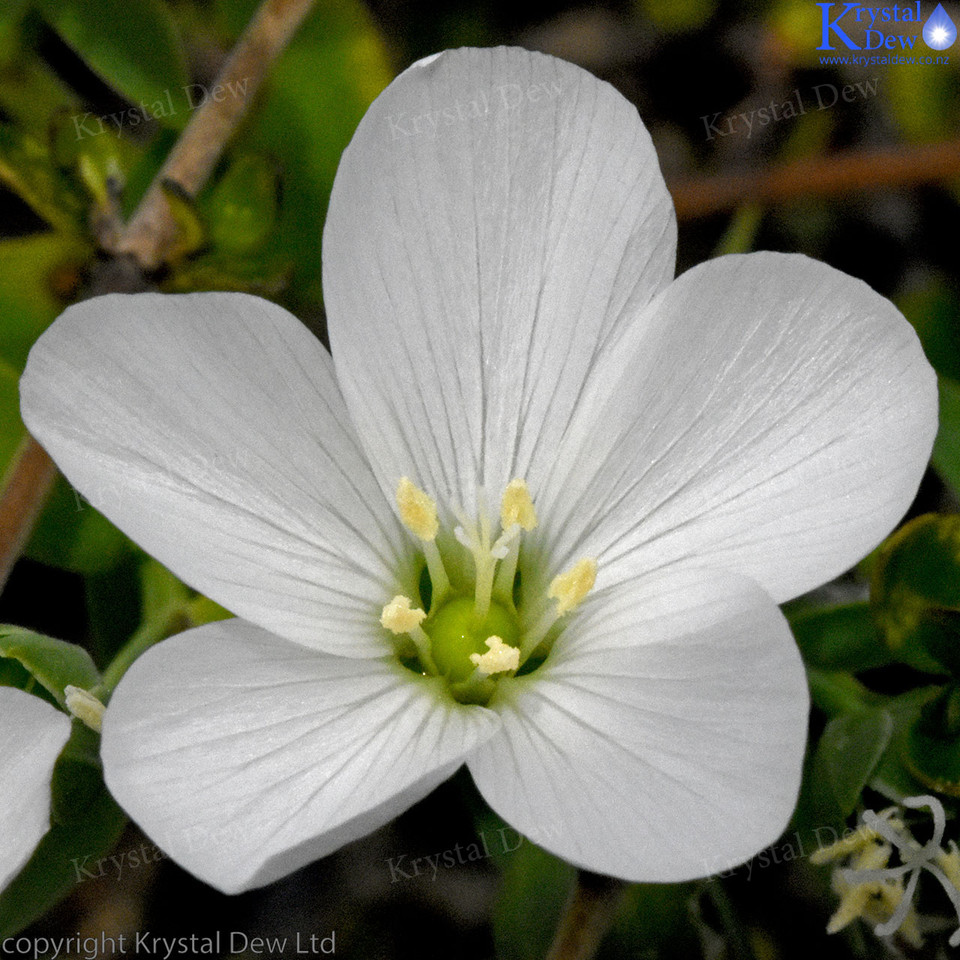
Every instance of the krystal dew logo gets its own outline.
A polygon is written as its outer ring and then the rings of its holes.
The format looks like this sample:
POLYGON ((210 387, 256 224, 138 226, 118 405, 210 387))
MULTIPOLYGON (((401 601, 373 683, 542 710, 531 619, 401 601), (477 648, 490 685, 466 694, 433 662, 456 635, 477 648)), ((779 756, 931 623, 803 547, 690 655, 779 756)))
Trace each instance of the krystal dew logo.
POLYGON ((937 5, 930 17, 921 25, 922 17, 920 0, 914 3, 872 7, 857 3, 816 3, 821 11, 821 42, 817 50, 836 50, 838 43, 850 50, 912 50, 920 36, 929 49, 940 51, 948 49, 956 41, 957 31, 954 23, 941 4, 937 5), (917 33, 902 32, 903 26, 890 33, 893 24, 916 24, 917 33), (865 28, 862 45, 851 38, 847 30, 858 35, 861 27, 865 28))

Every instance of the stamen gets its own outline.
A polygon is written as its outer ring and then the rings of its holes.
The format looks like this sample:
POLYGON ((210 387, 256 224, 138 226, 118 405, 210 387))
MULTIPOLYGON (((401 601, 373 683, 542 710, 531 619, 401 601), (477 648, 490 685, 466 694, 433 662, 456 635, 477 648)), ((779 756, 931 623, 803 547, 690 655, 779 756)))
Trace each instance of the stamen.
POLYGON ((501 504, 501 525, 504 532, 515 525, 527 532, 532 531, 539 523, 526 481, 521 478, 515 478, 509 482, 504 492, 501 504))
POLYGON ((548 598, 558 600, 557 614, 562 615, 575 609, 582 601, 593 587, 595 583, 597 570, 597 561, 593 558, 583 558, 568 571, 555 577, 548 590, 548 598))
POLYGON ((427 615, 422 609, 412 608, 410 599, 398 594, 390 603, 384 606, 380 621, 382 626, 397 635, 406 634, 410 636, 416 646, 422 666, 433 675, 439 674, 431 652, 431 640, 420 625, 427 615))
POLYGON ((396 492, 396 500, 402 523, 421 540, 431 542, 435 539, 439 526, 436 502, 406 477, 401 477, 396 492))
POLYGON ((382 626, 396 635, 405 634, 419 626, 427 615, 424 610, 411 607, 411 601, 407 596, 397 595, 391 602, 384 606, 380 620, 382 626))
POLYGON ((483 654, 473 653, 469 658, 483 677, 497 673, 513 671, 519 669, 520 657, 520 649, 505 643, 499 636, 493 635, 485 641, 488 651, 483 654))
POLYGON ((547 594, 548 598, 557 601, 556 606, 547 605, 531 629, 526 632, 521 647, 521 662, 525 662, 560 617, 573 610, 580 604, 595 584, 597 568, 597 561, 593 558, 583 558, 568 571, 555 577, 549 586, 547 594))
POLYGON ((102 718, 106 708, 102 702, 86 690, 72 685, 67 685, 64 689, 66 705, 71 714, 82 722, 89 728, 100 733, 102 729, 102 718))

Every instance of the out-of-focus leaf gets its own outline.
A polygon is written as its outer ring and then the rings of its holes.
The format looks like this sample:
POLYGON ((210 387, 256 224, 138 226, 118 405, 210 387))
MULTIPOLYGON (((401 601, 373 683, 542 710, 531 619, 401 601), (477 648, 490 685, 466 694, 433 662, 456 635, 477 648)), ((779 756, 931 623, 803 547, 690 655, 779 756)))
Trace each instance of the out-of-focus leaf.
POLYGON ((935 468, 940 475, 953 489, 956 494, 960 496, 960 382, 941 376, 939 380, 940 426, 933 450, 932 461, 935 468))
POLYGON ((161 185, 175 229, 175 239, 168 252, 168 258, 171 263, 175 264, 199 250, 206 243, 206 233, 197 209, 192 199, 176 184, 171 181, 166 181, 161 185))
POLYGON ((24 552, 30 558, 49 565, 81 574, 90 574, 107 571, 114 567, 123 556, 136 550, 135 545, 99 512, 75 491, 63 477, 59 477, 24 552))
POLYGON ((16 626, 0 625, 0 656, 18 661, 40 684, 54 696, 61 705, 65 705, 64 688, 68 685, 89 689, 96 686, 100 679, 100 675, 88 653, 81 647, 16 626))
POLYGON ((850 674, 843 671, 830 671, 807 665, 807 677, 813 703, 828 716, 833 717, 841 714, 859 712, 877 704, 878 697, 850 674))
POLYGON ((834 717, 827 724, 817 746, 813 762, 813 776, 830 794, 842 817, 846 817, 855 809, 860 797, 889 743, 894 726, 890 713, 882 709, 870 709, 861 712, 834 717))
POLYGON ((15 62, 5 69, 0 69, 0 107, 17 127, 41 140, 46 136, 51 119, 59 113, 69 118, 77 112, 79 102, 76 96, 49 68, 41 59, 29 51, 20 49, 15 62))
POLYGON ((918 716, 910 726, 906 742, 908 763, 911 773, 931 789, 954 796, 960 796, 960 687, 950 683, 922 706, 918 716))
POLYGON ((24 200, 42 218, 61 233, 82 236, 85 210, 83 197, 55 166, 47 148, 37 140, 9 124, 0 124, 0 181, 24 200))
POLYGON ((695 29, 704 25, 714 13, 716 4, 713 0, 635 0, 637 11, 659 27, 671 33, 695 29))
POLYGON ((277 211, 277 178, 274 166, 263 158, 252 154, 242 156, 233 163, 215 187, 203 207, 203 211, 209 223, 210 239, 215 248, 233 256, 251 253, 262 246, 275 226, 277 211))
POLYGON ((10 471, 13 467, 22 444, 27 433, 19 417, 19 374, 11 367, 0 359, 0 490, 4 489, 10 471))
POLYGON ((653 960, 682 960, 700 955, 698 938, 690 917, 690 902, 696 891, 695 884, 634 884, 627 889, 613 925, 605 937, 597 954, 597 960, 621 960, 635 955, 638 946, 642 944, 643 956, 653 960))
POLYGON ((193 592, 165 567, 157 561, 149 558, 140 566, 142 612, 142 622, 151 622, 168 616, 172 610, 185 610, 191 600, 193 592))
POLYGON ((894 698, 887 698, 883 707, 893 719, 893 731, 887 749, 873 773, 869 786, 889 799, 897 802, 908 796, 913 796, 923 793, 926 788, 909 769, 907 752, 909 732, 919 715, 923 704, 936 695, 937 687, 926 686, 912 690, 894 698))
POLYGON ((52 787, 52 826, 22 871, 0 895, 0 939, 12 936, 43 915, 80 883, 94 875, 90 868, 115 845, 126 823, 126 818, 104 787, 98 756, 99 737, 75 720, 71 737, 56 764, 52 787))
POLYGON ((294 267, 292 261, 276 253, 243 257, 212 252, 189 260, 173 269, 162 285, 163 290, 170 293, 212 290, 218 291, 229 290, 269 297, 275 296, 286 289, 290 282, 294 267))
POLYGON ((878 554, 871 582, 871 600, 878 625, 892 649, 903 659, 923 668, 936 670, 936 663, 960 676, 960 621, 952 614, 960 613, 960 516, 928 514, 912 520, 883 544, 878 554), (932 667, 925 666, 923 656, 934 659, 932 667))
POLYGON ((936 141, 942 139, 947 131, 955 129, 960 112, 960 73, 941 65, 925 69, 917 69, 915 64, 890 64, 883 71, 882 92, 894 117, 906 139, 913 141, 936 141))
POLYGON ((175 128, 182 127, 188 118, 183 89, 189 84, 185 55, 170 12, 160 0, 35 0, 44 18, 96 73, 139 108, 141 115, 175 128))
POLYGON ((960 381, 960 301, 956 292, 944 278, 936 276, 896 298, 896 305, 915 328, 930 363, 940 375, 960 381))
POLYGON ((61 234, 44 233, 0 240, 0 358, 17 371, 22 371, 30 348, 37 338, 74 296, 82 280, 84 266, 93 255, 92 246, 83 239, 61 234))
POLYGON ((193 625, 198 626, 217 621, 234 617, 231 612, 203 595, 198 595, 187 606, 187 614, 190 621, 193 625))
MULTIPOLYGON (((296 306, 321 302, 321 236, 332 182, 342 152, 370 103, 393 76, 385 46, 368 11, 356 0, 331 0, 309 16, 285 53, 275 62, 260 102, 238 146, 271 156, 280 164, 282 199, 278 228, 266 250, 294 263, 290 292, 296 306)), ((255 0, 219 0, 217 7, 226 26, 235 35, 245 27, 257 5, 255 0)))
POLYGON ((541 849, 513 831, 518 846, 504 860, 500 892, 493 911, 493 931, 497 960, 541 960, 546 954, 554 935, 561 912, 576 875, 572 866, 541 849), (530 909, 535 902, 537 909, 530 909))
POLYGON ((14 57, 18 51, 20 36, 20 26, 22 19, 28 8, 29 0, 6 0, 0 7, 0 67, 6 66, 14 57))
POLYGON ((753 249, 758 231, 765 213, 761 206, 754 204, 744 204, 738 208, 732 217, 720 241, 714 251, 713 256, 717 257, 731 254, 746 253, 753 249))
POLYGON ((825 670, 857 672, 891 663, 896 659, 877 631, 869 603, 864 602, 806 610, 789 618, 792 631, 806 663, 825 670))

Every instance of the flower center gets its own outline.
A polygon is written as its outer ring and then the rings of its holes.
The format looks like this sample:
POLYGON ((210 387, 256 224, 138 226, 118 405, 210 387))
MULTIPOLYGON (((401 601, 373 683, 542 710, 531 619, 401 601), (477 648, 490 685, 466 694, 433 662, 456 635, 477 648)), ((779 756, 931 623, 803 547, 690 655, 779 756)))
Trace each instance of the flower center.
POLYGON ((524 599, 517 590, 521 536, 537 527, 537 517, 527 485, 522 479, 513 479, 503 492, 498 528, 490 518, 482 497, 475 522, 461 510, 452 511, 458 522, 451 536, 438 536, 442 529, 435 500, 405 477, 398 484, 396 499, 401 521, 420 542, 426 566, 419 590, 422 606, 417 607, 408 596, 398 595, 383 607, 380 623, 397 638, 397 655, 403 663, 418 672, 445 678, 454 697, 462 702, 487 703, 499 682, 512 677, 525 666, 541 663, 558 631, 553 629, 559 620, 577 607, 592 588, 596 577, 596 561, 587 557, 551 581, 545 596, 524 599))

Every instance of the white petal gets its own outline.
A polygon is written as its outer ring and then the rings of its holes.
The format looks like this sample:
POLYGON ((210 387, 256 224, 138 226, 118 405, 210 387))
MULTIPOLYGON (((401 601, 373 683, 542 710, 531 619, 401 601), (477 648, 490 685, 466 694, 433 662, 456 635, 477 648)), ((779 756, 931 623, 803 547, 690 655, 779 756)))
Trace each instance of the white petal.
POLYGON ((153 294, 102 297, 74 305, 41 337, 31 354, 21 386, 24 421, 81 493, 143 547, 192 585, 233 611, 288 638, 344 655, 377 656, 385 652, 376 621, 384 601, 394 594, 404 537, 359 448, 324 348, 292 315, 267 301, 239 294, 208 293, 176 296, 153 294))
POLYGON ((528 51, 500 48, 449 51, 406 70, 372 105, 343 156, 335 183, 324 236, 324 288, 335 364, 346 400, 382 482, 391 490, 401 475, 409 475, 434 494, 452 495, 471 509, 477 482, 497 498, 512 476, 525 476, 551 458, 594 359, 624 314, 633 316, 673 275, 676 223, 651 141, 634 108, 615 89, 569 63, 528 51))
POLYGON ((242 620, 230 620, 192 630, 157 645, 137 661, 118 686, 105 714, 102 753, 108 787, 129 815, 174 860, 207 883, 231 893, 266 884, 380 826, 427 793, 456 769, 467 752, 499 728, 497 715, 478 707, 462 707, 443 694, 440 680, 426 681, 393 662, 334 657, 286 642, 242 620))
POLYGON ((558 569, 585 553, 599 558, 601 587, 679 561, 734 569, 758 581, 780 602, 842 573, 880 541, 903 515, 917 491, 937 429, 937 382, 912 328, 893 306, 862 282, 802 256, 760 253, 712 260, 685 273, 664 292, 596 370, 577 422, 556 454, 552 475, 539 491, 540 547, 558 569))
POLYGON ((41 699, 15 688, 0 687, 0 889, 4 888, 22 868, 50 827, 51 794, 50 788, 55 761, 70 736, 71 722, 66 715, 41 699))
POLYGON ((578 866, 632 881, 673 882, 712 874, 743 861, 777 838, 789 819, 800 783, 808 701, 803 665, 784 619, 769 597, 754 585, 731 575, 689 570, 625 584, 590 599, 557 642, 547 662, 537 671, 501 686, 490 706, 504 718, 503 732, 483 745, 467 762, 481 792, 500 816, 535 842, 578 866))

